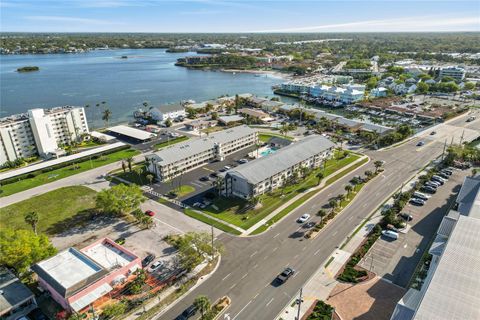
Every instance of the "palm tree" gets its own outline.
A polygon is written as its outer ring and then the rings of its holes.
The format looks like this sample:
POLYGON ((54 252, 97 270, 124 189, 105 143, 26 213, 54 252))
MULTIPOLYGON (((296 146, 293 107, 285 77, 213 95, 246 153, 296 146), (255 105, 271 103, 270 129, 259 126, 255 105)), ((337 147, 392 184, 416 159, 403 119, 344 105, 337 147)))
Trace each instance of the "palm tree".
POLYGON ((364 173, 367 178, 372 178, 370 177, 374 174, 369 170, 366 170, 365 173, 364 173))
POLYGON ((326 210, 322 209, 320 209, 317 213, 318 216, 320 216, 321 220, 322 221, 324 217, 325 215, 326 217, 327 212, 326 214, 326 210))
POLYGON ((127 157, 125 161, 127 162, 128 166, 130 172, 132 172, 132 169, 133 157, 127 157))
POLYGON ((121 163, 123 172, 126 173, 126 165, 125 161, 122 161, 121 163))
POLYGON ((201 318, 203 319, 206 312, 210 310, 211 303, 208 297, 204 295, 200 295, 196 297, 193 304, 199 310, 201 314, 201 318))
POLYGON ((37 226, 39 219, 38 214, 35 212, 28 212, 24 217, 24 221, 28 224, 30 224, 35 234, 37 234, 37 226))
POLYGON ((381 168, 383 166, 383 162, 379 160, 376 160, 374 163, 375 169, 375 173, 377 173, 380 167, 381 168))
POLYGON ((353 189, 353 186, 349 184, 345 186, 345 191, 347 192, 347 196, 348 198, 350 194, 353 189))
POLYGON ((107 108, 103 111, 102 115, 102 119, 105 123, 105 127, 108 127, 108 123, 112 114, 112 112, 107 108))
POLYGON ((136 167, 132 170, 137 174, 139 183, 142 184, 142 176, 141 176, 143 172, 143 169, 140 167, 136 167))
POLYGON ((318 178, 317 185, 317 186, 320 185, 321 182, 324 177, 324 173, 322 172, 320 172, 316 174, 317 180, 318 178))
POLYGON ((337 200, 335 199, 333 199, 329 201, 329 205, 332 209, 332 213, 334 211, 337 206, 337 200))
POLYGON ((146 177, 149 182, 150 186, 153 182, 154 176, 151 174, 147 174, 146 177))
POLYGON ((345 199, 345 195, 343 194, 341 194, 337 196, 338 203, 341 204, 344 199, 345 199))

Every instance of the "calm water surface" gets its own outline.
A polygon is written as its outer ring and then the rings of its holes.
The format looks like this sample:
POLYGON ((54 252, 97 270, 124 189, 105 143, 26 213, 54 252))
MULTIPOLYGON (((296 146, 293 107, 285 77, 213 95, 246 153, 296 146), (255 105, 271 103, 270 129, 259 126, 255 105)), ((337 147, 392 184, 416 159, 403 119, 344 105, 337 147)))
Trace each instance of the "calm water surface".
POLYGON ((18 55, 0 55, 0 117, 22 112, 35 107, 50 107, 66 105, 84 106, 91 105, 86 111, 90 126, 95 127, 102 125, 100 118, 101 108, 94 106, 104 100, 112 112, 112 123, 124 122, 132 119, 132 113, 146 101, 152 106, 178 102, 182 100, 190 99, 201 101, 227 94, 232 95, 249 92, 261 96, 272 96, 271 86, 283 82, 279 78, 253 75, 193 70, 174 66, 176 59, 188 54, 184 53, 167 53, 161 49, 142 49, 138 50, 127 49, 123 50, 94 51, 82 54, 18 55), (29 66, 40 66, 40 72, 20 73, 15 71, 18 67, 29 66), (121 59, 125 54, 129 59, 121 59))

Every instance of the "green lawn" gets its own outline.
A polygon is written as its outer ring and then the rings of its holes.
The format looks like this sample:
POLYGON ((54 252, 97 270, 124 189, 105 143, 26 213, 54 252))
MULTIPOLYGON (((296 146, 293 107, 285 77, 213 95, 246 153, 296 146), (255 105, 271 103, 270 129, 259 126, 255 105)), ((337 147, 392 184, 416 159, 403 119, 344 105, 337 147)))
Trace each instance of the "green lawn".
POLYGON ((186 136, 182 136, 180 137, 174 138, 167 141, 162 142, 154 145, 155 150, 157 150, 157 151, 168 146, 185 141, 189 139, 190 138, 186 136))
POLYGON ((266 133, 262 132, 258 134, 259 141, 263 143, 265 143, 270 139, 273 137, 278 137, 289 140, 293 140, 293 137, 281 135, 282 134, 266 133))
POLYGON ((73 227, 78 226, 89 219, 95 204, 96 192, 84 186, 73 186, 58 189, 11 205, 0 209, 0 229, 7 227, 18 229, 30 229, 30 226, 24 222, 24 215, 29 212, 34 211, 39 215, 38 232, 45 232, 52 235, 73 227))
POLYGON ((178 197, 182 197, 186 195, 195 191, 195 189, 193 186, 187 185, 181 185, 179 188, 174 190, 178 197))
POLYGON ((76 174, 98 167, 100 167, 139 154, 139 151, 131 149, 126 150, 122 150, 105 155, 93 160, 84 160, 81 162, 75 164, 76 168, 72 165, 36 175, 35 177, 25 179, 12 183, 0 186, 0 197, 4 197, 42 185, 48 183, 76 174))
POLYGON ((241 233, 235 229, 234 229, 227 225, 218 222, 218 221, 214 220, 196 212, 193 210, 189 209, 185 209, 185 214, 189 216, 205 223, 211 225, 216 228, 225 232, 227 232, 231 234, 238 235, 241 233))
MULTIPOLYGON (((210 215, 228 222, 246 230, 255 224, 280 206, 294 197, 298 194, 303 192, 308 189, 314 187, 318 184, 317 173, 324 171, 324 176, 326 177, 353 162, 357 160, 359 156, 354 154, 350 154, 345 158, 337 160, 333 159, 328 160, 324 168, 319 168, 315 170, 308 176, 302 179, 300 183, 286 187, 284 190, 278 189, 269 194, 261 196, 261 208, 257 209, 247 209, 248 203, 243 200, 235 198, 217 198, 212 205, 206 208, 204 212, 210 215)), ((295 204, 299 205, 302 202, 296 201, 295 204)), ((309 193, 302 198, 311 194, 309 193)))

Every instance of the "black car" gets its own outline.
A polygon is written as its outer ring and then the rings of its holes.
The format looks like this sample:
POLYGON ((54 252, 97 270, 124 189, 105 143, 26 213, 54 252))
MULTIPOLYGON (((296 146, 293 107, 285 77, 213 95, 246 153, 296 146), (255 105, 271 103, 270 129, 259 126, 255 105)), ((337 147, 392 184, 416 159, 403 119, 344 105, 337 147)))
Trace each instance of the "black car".
POLYGON ((175 320, 186 320, 195 315, 197 311, 197 307, 194 305, 192 305, 190 306, 182 312, 182 314, 178 316, 175 320))
POLYGON ((209 177, 208 176, 204 176, 199 179, 201 181, 209 181, 209 177))
POLYGON ((146 256, 142 261, 142 267, 144 268, 148 266, 155 258, 156 256, 154 254, 150 254, 146 256))
POLYGON ((436 193, 437 189, 430 186, 424 186, 420 189, 423 193, 424 192, 432 194, 436 193))
POLYGON ((43 313, 41 309, 37 308, 35 308, 27 314, 28 319, 33 320, 49 320, 49 318, 43 313))
POLYGON ((214 172, 210 174, 210 177, 215 178, 216 178, 218 177, 218 173, 216 172, 214 172))
POLYGON ((285 283, 295 272, 295 270, 289 267, 282 272, 282 273, 277 276, 276 281, 281 284, 285 283))
POLYGON ((399 216, 403 219, 407 221, 412 221, 413 219, 412 215, 405 213, 400 213, 399 216))

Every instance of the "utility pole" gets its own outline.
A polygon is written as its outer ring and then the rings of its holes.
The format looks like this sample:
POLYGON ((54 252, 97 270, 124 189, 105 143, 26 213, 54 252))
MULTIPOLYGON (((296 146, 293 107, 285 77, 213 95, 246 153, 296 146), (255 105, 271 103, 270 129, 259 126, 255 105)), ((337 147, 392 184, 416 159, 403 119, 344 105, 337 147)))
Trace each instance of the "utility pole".
POLYGON ((298 308, 296 320, 300 320, 300 314, 302 299, 302 294, 303 288, 301 288, 299 294, 298 304, 298 308))
POLYGON ((214 258, 214 253, 215 255, 214 248, 214 229, 212 224, 211 226, 211 240, 212 256, 212 261, 214 258))
POLYGON ((464 137, 464 131, 463 129, 462 134, 460 140, 460 146, 462 144, 464 137))
POLYGON ((442 162, 444 160, 444 156, 447 144, 447 139, 445 139, 445 141, 442 153, 442 162))

